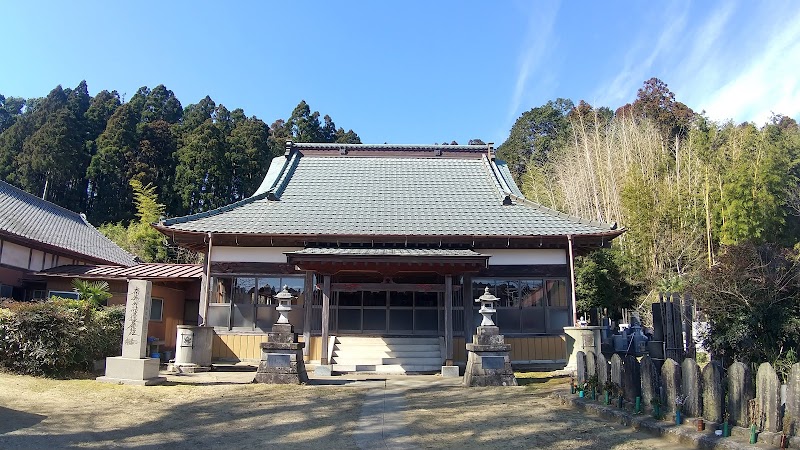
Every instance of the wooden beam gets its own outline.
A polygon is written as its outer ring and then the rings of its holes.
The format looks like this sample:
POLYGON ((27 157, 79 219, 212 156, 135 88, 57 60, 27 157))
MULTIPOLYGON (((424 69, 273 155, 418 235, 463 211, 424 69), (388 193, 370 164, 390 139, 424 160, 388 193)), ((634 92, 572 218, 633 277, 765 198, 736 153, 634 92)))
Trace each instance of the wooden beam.
POLYGON ((453 293, 452 284, 452 275, 445 275, 445 282, 444 305, 445 345, 446 352, 445 359, 445 365, 450 366, 453 364, 453 337, 452 308, 453 293))
POLYGON ((331 291, 331 279, 330 275, 324 275, 323 279, 322 308, 322 328, 321 332, 322 336, 321 351, 322 349, 320 365, 325 365, 329 364, 328 357, 329 353, 328 349, 329 345, 328 341, 329 331, 330 301, 331 291))
POLYGON ((304 341, 303 354, 304 360, 309 361, 310 350, 312 313, 314 294, 314 288, 313 281, 314 273, 309 271, 310 272, 306 272, 304 283, 304 324, 303 331, 304 341))
POLYGON ((201 281, 201 290, 200 301, 199 311, 202 315, 199 321, 200 325, 206 325, 208 314, 208 310, 213 288, 211 273, 212 233, 208 232, 208 243, 206 259, 206 266, 204 275, 201 281))
POLYGON ((578 323, 576 300, 576 286, 574 264, 573 241, 572 235, 568 235, 568 249, 569 253, 568 255, 569 259, 571 295, 571 309, 573 320, 572 324, 573 326, 578 323))

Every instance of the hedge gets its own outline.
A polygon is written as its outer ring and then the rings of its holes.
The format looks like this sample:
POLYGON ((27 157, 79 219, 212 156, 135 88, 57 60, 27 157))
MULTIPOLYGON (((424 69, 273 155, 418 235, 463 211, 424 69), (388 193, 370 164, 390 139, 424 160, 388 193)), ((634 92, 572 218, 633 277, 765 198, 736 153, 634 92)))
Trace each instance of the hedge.
POLYGON ((54 298, 43 302, 30 302, 0 301, 0 367, 16 373, 42 376, 61 377, 80 372, 91 371, 94 360, 120 355, 124 316, 124 307, 120 306, 97 308, 87 301, 54 298))

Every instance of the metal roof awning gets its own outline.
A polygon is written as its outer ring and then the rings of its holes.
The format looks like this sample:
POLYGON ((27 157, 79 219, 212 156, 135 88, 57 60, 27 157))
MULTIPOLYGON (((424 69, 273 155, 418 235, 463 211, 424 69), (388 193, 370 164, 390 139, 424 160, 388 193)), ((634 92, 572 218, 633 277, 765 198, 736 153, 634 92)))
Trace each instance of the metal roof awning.
POLYGON ((44 270, 35 274, 40 276, 96 279, 138 279, 187 281, 191 279, 200 279, 203 274, 203 266, 195 264, 144 263, 129 267, 105 265, 71 265, 59 266, 44 270))
POLYGON ((384 270, 393 268, 397 271, 410 271, 414 270, 433 271, 450 274, 457 273, 474 272, 487 267, 489 256, 478 253, 472 250, 456 249, 418 249, 396 248, 307 248, 297 251, 285 252, 288 264, 293 264, 302 270, 313 270, 324 273, 333 273, 344 270, 384 270))

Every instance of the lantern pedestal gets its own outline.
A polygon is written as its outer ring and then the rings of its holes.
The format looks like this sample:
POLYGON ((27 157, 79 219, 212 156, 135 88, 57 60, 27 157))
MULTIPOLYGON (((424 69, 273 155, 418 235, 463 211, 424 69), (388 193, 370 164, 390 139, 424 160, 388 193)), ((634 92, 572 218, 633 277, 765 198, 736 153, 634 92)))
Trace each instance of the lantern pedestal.
POLYGON ((479 326, 471 344, 467 344, 468 358, 464 378, 464 386, 514 386, 518 385, 511 366, 510 353, 511 345, 504 342, 504 336, 500 334, 498 326, 479 326))
POLYGON ((298 342, 297 335, 293 331, 292 324, 276 324, 272 326, 272 331, 267 333, 268 342, 261 343, 261 360, 254 381, 259 383, 278 384, 298 384, 307 382, 308 378, 302 355, 303 343, 298 342))

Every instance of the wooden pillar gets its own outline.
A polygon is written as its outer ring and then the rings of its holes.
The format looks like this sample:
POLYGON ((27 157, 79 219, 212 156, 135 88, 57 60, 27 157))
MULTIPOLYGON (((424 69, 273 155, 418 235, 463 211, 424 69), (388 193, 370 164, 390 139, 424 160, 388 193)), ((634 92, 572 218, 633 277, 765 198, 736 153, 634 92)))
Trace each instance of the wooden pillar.
POLYGON ((471 343, 473 334, 477 331, 473 327, 473 306, 474 302, 472 288, 472 280, 470 275, 463 275, 462 294, 464 309, 464 335, 465 343, 471 343))
POLYGON ((322 324, 321 329, 322 336, 321 351, 321 365, 328 365, 329 346, 328 342, 329 330, 330 302, 331 290, 331 284, 330 275, 324 275, 323 280, 322 307, 322 324))
POLYGON ((568 253, 570 270, 571 304, 571 309, 573 321, 572 323, 573 327, 578 322, 576 301, 576 286, 574 264, 573 241, 572 235, 568 235, 568 253))
POLYGON ((304 313, 303 334, 304 340, 303 355, 305 362, 309 362, 312 323, 312 313, 314 297, 314 286, 313 282, 314 272, 310 271, 306 271, 304 285, 304 305, 303 303, 304 313))
POLYGON ((452 366, 453 362, 453 334, 452 311, 453 290, 452 285, 452 275, 445 275, 444 311, 445 341, 445 350, 446 348, 445 363, 446 366, 452 366))
POLYGON ((213 287, 211 273, 212 234, 213 233, 208 232, 208 247, 206 257, 206 263, 205 272, 201 280, 201 289, 200 298, 199 313, 201 316, 198 321, 198 325, 207 325, 207 320, 209 305, 211 299, 213 287))

